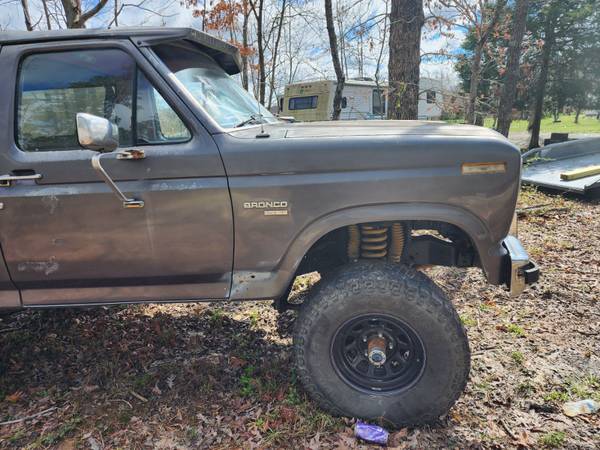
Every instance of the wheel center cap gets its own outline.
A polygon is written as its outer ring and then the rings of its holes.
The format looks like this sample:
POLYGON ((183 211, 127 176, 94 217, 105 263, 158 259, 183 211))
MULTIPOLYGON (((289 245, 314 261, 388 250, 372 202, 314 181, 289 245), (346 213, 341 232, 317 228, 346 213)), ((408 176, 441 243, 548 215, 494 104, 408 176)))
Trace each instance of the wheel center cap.
POLYGON ((368 341, 368 346, 367 355, 370 363, 377 367, 379 367, 385 364, 387 358, 386 353, 386 340, 381 336, 371 337, 368 341))

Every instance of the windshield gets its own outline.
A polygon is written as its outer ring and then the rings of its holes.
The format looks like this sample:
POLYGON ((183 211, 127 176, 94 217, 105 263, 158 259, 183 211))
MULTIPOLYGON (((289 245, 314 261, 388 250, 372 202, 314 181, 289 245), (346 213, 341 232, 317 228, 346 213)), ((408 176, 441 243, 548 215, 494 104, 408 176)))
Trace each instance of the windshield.
POLYGON ((251 125, 263 122, 268 123, 277 122, 276 118, 265 108, 257 102, 253 96, 231 77, 209 56, 194 49, 181 47, 173 45, 160 45, 153 48, 156 53, 209 115, 223 128, 232 128, 238 126, 251 125))

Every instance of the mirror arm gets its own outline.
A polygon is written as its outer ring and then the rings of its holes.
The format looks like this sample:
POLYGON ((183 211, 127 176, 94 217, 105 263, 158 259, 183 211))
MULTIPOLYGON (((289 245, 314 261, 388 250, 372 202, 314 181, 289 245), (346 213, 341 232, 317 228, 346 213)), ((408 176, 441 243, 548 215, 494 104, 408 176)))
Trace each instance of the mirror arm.
MULTIPOLYGON (((101 164, 101 157, 106 154, 98 153, 93 156, 92 161, 92 166, 101 177, 108 185, 115 194, 122 202, 124 208, 144 208, 144 201, 131 198, 128 198, 119 188, 104 169, 101 164)), ((119 159, 125 159, 124 157, 119 159)))

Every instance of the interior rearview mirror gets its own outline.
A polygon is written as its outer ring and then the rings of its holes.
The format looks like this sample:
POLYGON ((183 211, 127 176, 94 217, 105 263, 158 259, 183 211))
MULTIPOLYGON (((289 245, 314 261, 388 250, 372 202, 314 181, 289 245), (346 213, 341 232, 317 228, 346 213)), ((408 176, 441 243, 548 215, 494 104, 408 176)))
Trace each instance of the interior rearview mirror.
POLYGON ((77 133, 79 144, 84 148, 103 153, 113 152, 118 146, 119 142, 119 136, 118 127, 107 119, 90 114, 84 113, 76 113, 77 133))

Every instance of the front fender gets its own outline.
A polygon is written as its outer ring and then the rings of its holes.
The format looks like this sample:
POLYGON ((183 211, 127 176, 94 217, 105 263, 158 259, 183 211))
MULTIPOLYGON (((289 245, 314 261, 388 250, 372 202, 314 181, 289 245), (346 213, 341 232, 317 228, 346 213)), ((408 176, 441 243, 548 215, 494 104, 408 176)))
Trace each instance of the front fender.
POLYGON ((455 206, 433 203, 397 203, 360 206, 338 210, 325 215, 315 220, 298 232, 286 250, 275 270, 262 272, 258 271, 234 271, 231 295, 231 299, 262 299, 277 298, 283 294, 292 280, 304 256, 315 242, 323 236, 336 229, 353 224, 382 221, 398 221, 427 220, 445 222, 456 226, 465 232, 471 239, 477 250, 482 267, 489 281, 494 284, 501 284, 501 268, 503 259, 507 253, 501 242, 492 242, 489 230, 479 218, 466 210, 455 206))

